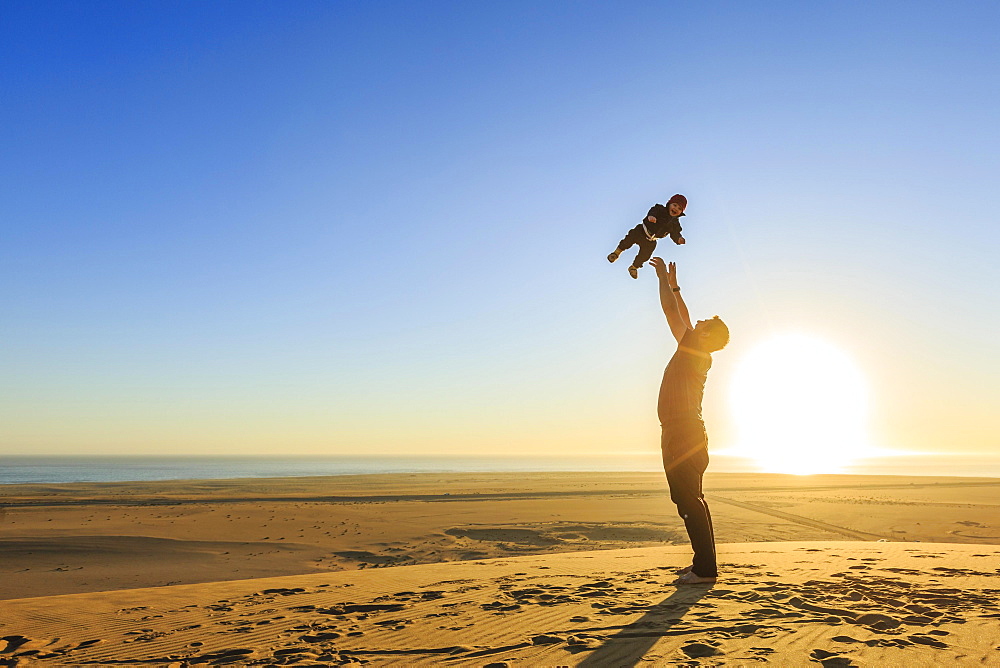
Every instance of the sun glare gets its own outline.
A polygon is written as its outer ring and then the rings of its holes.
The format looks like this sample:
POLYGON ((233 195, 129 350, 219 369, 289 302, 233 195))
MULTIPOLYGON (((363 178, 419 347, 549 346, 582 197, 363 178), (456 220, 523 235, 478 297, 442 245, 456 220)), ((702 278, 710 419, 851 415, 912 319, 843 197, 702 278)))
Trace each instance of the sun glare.
POLYGON ((870 451, 866 430, 868 399, 866 383, 858 367, 847 354, 825 341, 798 334, 786 334, 769 339, 750 351, 737 367, 731 387, 731 404, 739 435, 739 443, 732 453, 754 459, 762 471, 800 474, 836 473, 870 451))

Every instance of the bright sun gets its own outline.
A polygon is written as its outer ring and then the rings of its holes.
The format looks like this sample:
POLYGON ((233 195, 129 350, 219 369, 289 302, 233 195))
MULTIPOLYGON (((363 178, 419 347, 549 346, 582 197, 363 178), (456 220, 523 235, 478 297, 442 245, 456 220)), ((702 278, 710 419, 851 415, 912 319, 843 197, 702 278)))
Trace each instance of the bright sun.
POLYGON ((860 371, 848 355, 825 341, 798 334, 788 334, 771 338, 750 351, 737 367, 731 387, 731 402, 739 434, 739 445, 731 452, 755 459, 763 471, 801 474, 836 473, 871 450, 866 433, 868 401, 866 383, 860 371))

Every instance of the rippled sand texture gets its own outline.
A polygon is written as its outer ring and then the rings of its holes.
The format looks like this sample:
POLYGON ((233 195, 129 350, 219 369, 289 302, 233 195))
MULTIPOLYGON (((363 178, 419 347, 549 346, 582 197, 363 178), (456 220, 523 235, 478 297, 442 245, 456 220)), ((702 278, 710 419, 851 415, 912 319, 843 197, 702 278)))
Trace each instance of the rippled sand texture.
POLYGON ((649 474, 548 473, 418 475, 3 487, 0 493, 0 665, 147 663, 203 664, 366 663, 373 665, 633 665, 637 663, 884 665, 1000 664, 1000 480, 988 479, 716 474, 707 479, 723 567, 718 585, 675 588, 673 571, 691 560, 683 527, 670 504, 662 476, 649 474))
POLYGON ((997 665, 1000 615, 999 549, 968 545, 838 542, 725 544, 720 551, 726 577, 714 586, 672 587, 673 569, 688 562, 685 548, 669 547, 534 556, 442 564, 14 600, 0 603, 6 646, 0 654, 15 665, 37 661, 48 664, 113 663, 241 664, 324 663, 336 665, 361 661, 376 665, 563 665, 600 666, 693 661, 711 664, 846 665, 997 665))

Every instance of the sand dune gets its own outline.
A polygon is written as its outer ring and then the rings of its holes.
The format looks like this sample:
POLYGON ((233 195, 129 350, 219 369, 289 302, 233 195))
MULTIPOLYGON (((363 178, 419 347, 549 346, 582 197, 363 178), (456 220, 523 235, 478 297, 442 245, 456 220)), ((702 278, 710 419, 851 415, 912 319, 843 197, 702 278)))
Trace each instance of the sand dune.
MULTIPOLYGON (((687 544, 683 528, 668 500, 662 475, 642 473, 428 474, 277 479, 57 485, 12 485, 0 487, 0 599, 476 559, 516 555, 687 544)), ((710 474, 705 482, 720 542, 807 540, 910 540, 991 544, 1000 541, 1000 480, 988 479, 710 474)))
POLYGON ((675 665, 682 662, 741 665, 770 662, 780 665, 999 665, 1000 549, 975 545, 839 542, 725 544, 719 549, 726 577, 715 586, 672 587, 673 569, 688 562, 685 547, 666 547, 553 554, 463 562, 11 600, 0 603, 1 655, 8 665, 147 663, 186 665, 230 663, 253 665, 296 663, 335 665, 363 661, 371 665, 588 666, 675 665))
POLYGON ((673 588, 673 570, 691 559, 682 524, 668 501, 662 476, 643 473, 415 474, 411 475, 0 487, 0 600, 0 665, 368 663, 372 665, 675 665, 679 662, 736 665, 770 662, 780 665, 1000 665, 1000 479, 710 474, 706 481, 723 563, 723 579, 714 587, 673 588))

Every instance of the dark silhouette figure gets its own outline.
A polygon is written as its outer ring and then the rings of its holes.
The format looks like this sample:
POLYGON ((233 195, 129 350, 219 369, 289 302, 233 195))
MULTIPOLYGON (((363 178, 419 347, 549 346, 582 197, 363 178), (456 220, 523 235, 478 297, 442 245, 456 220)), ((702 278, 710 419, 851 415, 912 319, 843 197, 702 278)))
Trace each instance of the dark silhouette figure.
POLYGON ((692 324, 678 285, 675 262, 667 264, 657 256, 651 262, 657 273, 661 306, 678 347, 665 369, 658 399, 658 415, 661 426, 661 451, 671 498, 684 522, 694 553, 692 566, 681 572, 676 584, 693 584, 714 582, 718 575, 711 515, 703 494, 702 479, 709 462, 707 434, 702 416, 702 401, 707 374, 712 364, 711 354, 723 348, 729 341, 729 329, 718 316, 692 324))
POLYGON ((629 231, 616 248, 607 258, 612 263, 616 261, 621 253, 635 245, 639 248, 635 259, 628 269, 632 278, 638 278, 638 270, 650 257, 656 248, 657 240, 668 236, 678 245, 684 244, 685 240, 681 234, 682 230, 679 219, 684 213, 688 201, 683 195, 675 194, 668 201, 666 205, 656 204, 650 208, 646 216, 641 223, 629 231))

